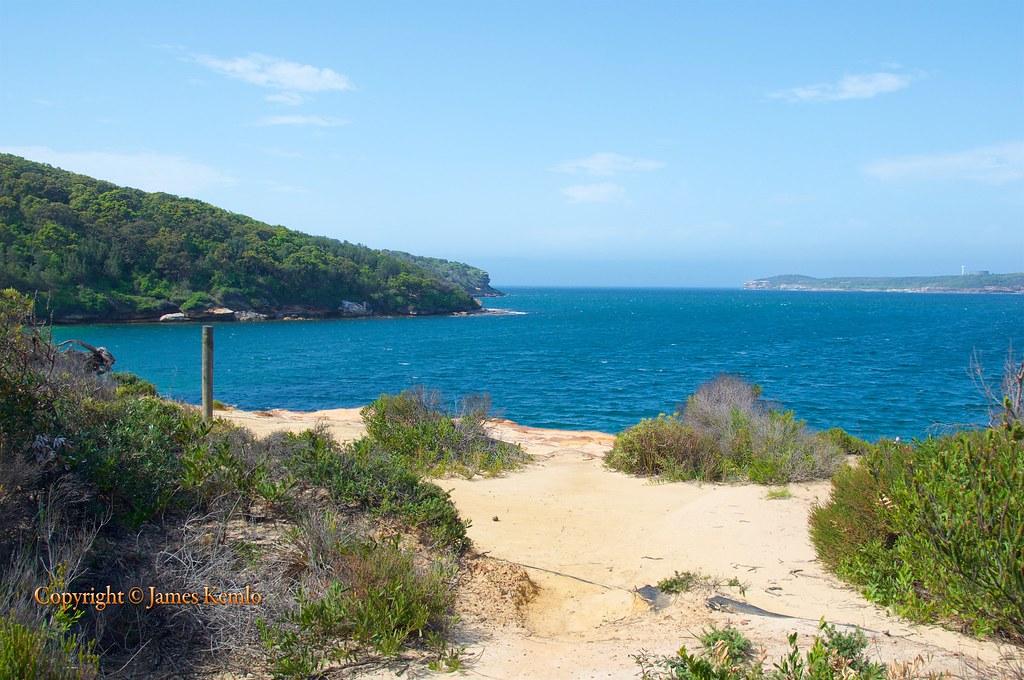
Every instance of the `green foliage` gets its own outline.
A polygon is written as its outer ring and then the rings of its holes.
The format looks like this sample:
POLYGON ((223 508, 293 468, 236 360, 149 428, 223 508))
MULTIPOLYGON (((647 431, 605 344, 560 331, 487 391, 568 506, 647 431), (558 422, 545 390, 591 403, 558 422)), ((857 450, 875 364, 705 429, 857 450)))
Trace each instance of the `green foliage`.
POLYGON ((209 503, 219 498, 236 497, 261 500, 272 505, 287 505, 297 484, 295 477, 276 464, 273 455, 287 455, 287 449, 280 451, 259 441, 249 432, 218 420, 207 432, 206 436, 196 440, 181 456, 180 486, 183 490, 195 492, 200 498, 209 503))
MULTIPOLYGON (((105 583, 152 583, 167 587, 231 581, 237 568, 264 578, 282 556, 266 559, 267 545, 240 538, 207 539, 203 523, 223 526, 259 515, 292 527, 312 509, 333 508, 344 516, 336 540, 300 568, 314 573, 294 608, 296 618, 263 625, 264 638, 279 674, 306 676, 326 658, 306 649, 306 642, 330 628, 345 635, 329 642, 348 654, 392 654, 421 636, 441 632, 454 590, 451 567, 469 544, 465 527, 446 492, 423 479, 406 458, 389 453, 369 438, 347 446, 338 445, 322 429, 298 434, 278 434, 262 439, 224 421, 205 423, 195 409, 157 398, 151 385, 127 374, 95 374, 78 355, 56 351, 43 330, 32 325, 31 301, 12 290, 0 291, 0 525, 0 606, 13 608, 0 619, 0 678, 94 677, 98 663, 92 647, 123 652, 130 664, 153 635, 185 645, 224 633, 222 619, 198 612, 183 622, 152 613, 147 618, 119 617, 87 608, 41 608, 23 597, 41 582, 61 591, 105 583), (137 542, 146 546, 147 556, 121 554, 123 548, 137 542)), ((262 581, 285 610, 294 592, 288 578, 262 581)), ((231 621, 229 634, 243 647, 253 636, 253 619, 231 621)), ((452 652, 440 650, 436 659, 448 668, 459 661, 452 652)))
POLYGON ((766 495, 767 500, 783 500, 791 498, 792 494, 787 487, 780 487, 778 488, 770 489, 766 495))
POLYGON ((705 579, 698 573, 686 571, 684 572, 675 571, 673 576, 660 580, 657 585, 658 590, 671 594, 676 594, 684 592, 688 592, 705 579))
POLYGON ((725 580, 696 572, 686 571, 681 572, 675 571, 671 577, 664 578, 657 583, 657 587, 660 591, 670 594, 678 594, 696 589, 711 590, 725 586, 738 588, 741 593, 746 593, 746 585, 742 583, 735 577, 725 580))
POLYGON ((98 657, 92 650, 92 644, 82 644, 76 637, 45 627, 31 628, 16 621, 10 616, 0 617, 0 678, 27 680, 90 680, 98 676, 98 657))
POLYGON ((869 598, 895 608, 899 613, 918 620, 955 622, 979 635, 997 633, 1019 640, 1024 638, 1024 443, 1016 439, 1011 429, 995 428, 922 441, 910 446, 885 444, 863 458, 862 466, 845 470, 835 477, 830 502, 812 511, 811 540, 824 563, 841 577, 861 587, 869 598))
POLYGON ((269 312, 293 306, 334 313, 343 300, 367 302, 376 313, 431 313, 478 309, 470 293, 420 264, 358 245, 305 234, 270 225, 195 200, 126 188, 0 153, 0 286, 39 292, 38 312, 51 312, 57 320, 154 318, 181 305, 184 311, 200 310, 214 303, 269 312))
POLYGON ((706 652, 712 653, 719 649, 724 649, 726 660, 731 664, 738 664, 752 656, 753 652, 753 643, 740 631, 730 626, 720 628, 714 627, 703 631, 699 638, 706 652))
POLYGON ((478 473, 492 475, 521 466, 528 458, 521 447, 494 439, 486 433, 484 425, 487 415, 487 402, 483 399, 466 400, 459 414, 450 413, 442 407, 438 393, 417 389, 405 391, 397 395, 383 395, 361 411, 370 441, 388 453, 400 458, 413 469, 434 477, 454 473, 470 477, 478 473))
POLYGON ((86 415, 77 433, 69 433, 65 459, 69 466, 93 484, 108 499, 115 516, 134 528, 166 509, 181 489, 183 454, 205 436, 208 429, 197 412, 157 398, 148 396, 86 403, 86 415))
POLYGON ((616 438, 612 451, 607 454, 604 462, 612 468, 637 475, 662 475, 669 479, 694 479, 711 480, 720 479, 723 474, 713 441, 701 435, 675 417, 662 414, 654 419, 646 419, 620 433, 616 438))
POLYGON ((733 377, 723 376, 701 386, 689 399, 681 412, 642 421, 619 434, 612 450, 605 459, 610 467, 635 474, 661 476, 667 479, 689 479, 712 480, 744 479, 763 484, 780 484, 829 476, 840 463, 842 454, 838 446, 827 439, 808 432, 803 422, 796 419, 792 412, 767 409, 760 400, 760 389, 733 377))
POLYGON ((286 465, 295 477, 326 488, 335 502, 358 507, 377 514, 395 516, 420 529, 425 538, 438 547, 462 554, 471 543, 466 535, 466 524, 460 519, 447 493, 434 484, 425 481, 399 458, 382 451, 367 438, 340 448, 323 428, 284 436, 294 447, 286 465))
POLYGON ((751 643, 741 632, 731 627, 706 631, 700 636, 705 651, 700 655, 690 654, 683 646, 674 657, 655 657, 643 652, 633 657, 640 669, 643 680, 884 680, 888 675, 888 668, 883 664, 871 661, 864 655, 868 641, 859 628, 851 633, 840 633, 834 627, 822 621, 817 635, 807 651, 801 654, 795 632, 788 636, 789 652, 766 670, 761 661, 753 658, 751 643))
POLYGON ((185 301, 181 303, 180 308, 181 312, 189 313, 206 310, 206 309, 216 305, 216 300, 210 295, 204 292, 194 292, 185 301))
POLYGON ((820 436, 830 441, 841 449, 845 455, 864 455, 870 452, 874 445, 849 433, 839 427, 835 427, 820 433, 820 436))
POLYGON ((260 637, 278 677, 308 677, 329 662, 350 659, 369 649, 386 656, 394 656, 411 636, 420 637, 446 628, 454 593, 449 585, 453 572, 443 563, 435 562, 425 570, 417 569, 414 553, 401 547, 396 539, 381 542, 355 539, 339 530, 338 518, 328 517, 326 535, 313 540, 327 541, 316 546, 317 560, 330 564, 333 580, 318 594, 299 592, 297 606, 280 621, 260 624, 260 637))
POLYGON ((112 375, 117 385, 116 391, 117 397, 149 396, 153 397, 157 396, 157 391, 155 385, 130 373, 119 372, 112 375))
POLYGON ((462 263, 436 258, 417 256, 398 251, 383 251, 387 254, 407 262, 417 265, 458 286, 475 296, 499 296, 504 294, 491 287, 488 273, 478 268, 462 263))

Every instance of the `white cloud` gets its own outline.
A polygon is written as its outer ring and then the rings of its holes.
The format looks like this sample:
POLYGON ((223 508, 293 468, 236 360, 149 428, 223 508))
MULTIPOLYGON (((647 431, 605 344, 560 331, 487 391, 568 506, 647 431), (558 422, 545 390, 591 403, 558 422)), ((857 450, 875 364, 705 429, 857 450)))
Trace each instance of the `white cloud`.
POLYGON ((304 126, 327 127, 336 127, 348 124, 348 120, 329 116, 311 115, 278 115, 274 116, 268 116, 260 119, 257 124, 263 126, 304 126))
POLYGON ((564 187, 560 192, 573 203, 607 203, 621 200, 626 196, 623 187, 609 182, 575 185, 564 187))
POLYGON ((265 96, 266 101, 274 103, 278 103, 290 106, 297 106, 303 102, 302 96, 294 92, 280 92, 265 96))
POLYGON ((18 147, 0 147, 0 151, 25 157, 29 159, 112 182, 149 191, 158 191, 187 196, 196 196, 211 188, 235 184, 233 178, 210 166, 189 160, 183 156, 146 152, 124 153, 100 151, 59 151, 43 146, 22 146, 18 147))
POLYGON ((279 103, 296 104, 301 102, 303 98, 301 93, 310 93, 336 91, 345 91, 353 89, 351 81, 344 75, 330 68, 319 67, 290 61, 253 52, 247 56, 223 59, 206 55, 196 55, 192 58, 198 63, 222 75, 280 92, 267 98, 279 103))
POLYGON ((970 149, 958 152, 899 157, 881 160, 866 166, 864 170, 867 174, 882 180, 963 180, 994 184, 1002 184, 1010 182, 1024 180, 1024 141, 1014 141, 1006 143, 970 149))
POLYGON ((873 98, 879 95, 899 91, 909 86, 913 78, 907 74, 892 72, 876 72, 874 73, 846 75, 834 83, 821 83, 787 89, 772 93, 772 97, 795 102, 806 101, 836 101, 873 98))
POLYGON ((553 168, 554 171, 572 174, 584 174, 609 177, 626 172, 651 171, 664 167, 665 163, 656 160, 632 158, 620 154, 608 152, 599 152, 587 157, 567 161, 559 164, 553 168))

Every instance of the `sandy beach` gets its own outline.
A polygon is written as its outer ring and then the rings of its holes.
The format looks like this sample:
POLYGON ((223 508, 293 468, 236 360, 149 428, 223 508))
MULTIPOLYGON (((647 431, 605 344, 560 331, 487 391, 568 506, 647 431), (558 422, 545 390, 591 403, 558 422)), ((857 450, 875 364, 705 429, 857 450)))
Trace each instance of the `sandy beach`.
MULTIPOLYGON (((436 480, 450 493, 461 515, 470 521, 469 534, 483 559, 475 561, 483 578, 493 582, 464 589, 456 640, 467 649, 467 675, 491 678, 634 678, 638 672, 631 655, 643 650, 670 655, 682 645, 697 649, 696 635, 709 626, 736 625, 774 660, 784 652, 788 632, 799 631, 804 646, 823 616, 831 623, 861 626, 869 636, 871 654, 885 661, 911 661, 919 657, 926 668, 977 677, 971 668, 980 664, 991 677, 1001 677, 1008 663, 1021 663, 1021 651, 933 626, 911 624, 887 613, 823 570, 816 558, 807 533, 807 516, 814 503, 828 498, 829 482, 790 484, 791 498, 770 500, 763 485, 656 483, 605 469, 601 460, 613 443, 613 435, 597 432, 546 430, 499 420, 488 425, 494 437, 521 444, 535 459, 522 470, 495 478, 436 480), (723 582, 735 577, 743 588, 720 585, 657 600, 653 605, 635 592, 677 571, 700 572, 723 582), (713 610, 706 601, 717 593, 781 616, 713 610), (527 601, 516 593, 523 590, 523 572, 535 587, 527 601), (503 603, 489 603, 481 592, 504 594, 503 603)), ((260 412, 221 411, 217 414, 263 435, 279 430, 301 431, 323 421, 338 440, 351 440, 364 434, 358 408, 303 413, 277 410, 260 412)))

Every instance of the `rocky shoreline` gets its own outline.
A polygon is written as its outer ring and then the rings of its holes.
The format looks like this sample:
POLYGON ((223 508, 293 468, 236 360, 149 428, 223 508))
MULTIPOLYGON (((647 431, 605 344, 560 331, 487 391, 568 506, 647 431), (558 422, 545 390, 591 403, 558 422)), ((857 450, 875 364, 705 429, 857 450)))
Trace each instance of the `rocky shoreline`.
POLYGON ((525 314, 519 311, 484 307, 473 310, 415 312, 406 314, 376 313, 368 307, 357 309, 341 309, 335 310, 307 307, 286 307, 266 313, 249 310, 235 310, 225 307, 217 307, 195 312, 171 312, 159 315, 111 317, 53 318, 51 324, 64 326, 98 324, 136 324, 159 323, 167 324, 216 322, 221 323, 242 323, 272 321, 306 321, 369 318, 381 319, 432 316, 508 316, 525 314))

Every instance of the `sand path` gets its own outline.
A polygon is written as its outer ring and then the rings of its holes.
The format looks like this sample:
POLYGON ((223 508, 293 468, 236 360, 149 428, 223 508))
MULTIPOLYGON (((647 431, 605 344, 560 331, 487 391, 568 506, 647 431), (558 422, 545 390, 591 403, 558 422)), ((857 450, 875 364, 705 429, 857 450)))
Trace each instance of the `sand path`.
MULTIPOLYGON (((821 569, 807 535, 807 514, 815 501, 827 499, 829 483, 790 484, 791 499, 768 500, 765 486, 682 483, 658 484, 607 470, 601 463, 614 438, 604 433, 545 430, 499 420, 490 425, 495 437, 522 444, 535 460, 523 470, 494 479, 444 479, 437 482, 450 492, 461 514, 472 522, 468 531, 477 549, 493 558, 521 565, 540 590, 525 608, 520 624, 494 623, 471 615, 460 625, 459 640, 475 658, 465 673, 490 678, 636 678, 637 668, 630 656, 643 649, 670 655, 682 644, 696 649, 693 636, 709 625, 735 624, 774 658, 783 654, 787 632, 813 634, 822 615, 831 622, 857 625, 869 632, 872 654, 886 661, 926 658, 929 668, 967 673, 966 663, 998 664, 1007 653, 1020 654, 937 627, 912 625, 886 613, 821 569), (673 574, 675 570, 700 572, 724 581, 736 576, 745 586, 744 592, 726 586, 672 597, 656 610, 632 591, 673 574), (716 592, 792 618, 776 618, 710 611, 704 601, 716 592)), ((363 434, 357 408, 308 413, 277 411, 258 413, 231 411, 225 416, 262 434, 281 429, 300 430, 324 420, 338 439, 352 439, 363 434)))

